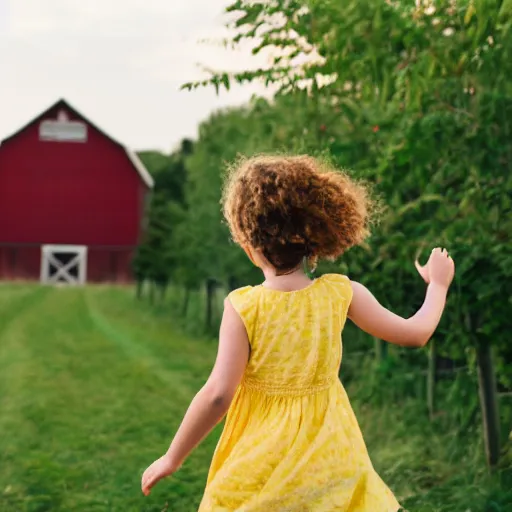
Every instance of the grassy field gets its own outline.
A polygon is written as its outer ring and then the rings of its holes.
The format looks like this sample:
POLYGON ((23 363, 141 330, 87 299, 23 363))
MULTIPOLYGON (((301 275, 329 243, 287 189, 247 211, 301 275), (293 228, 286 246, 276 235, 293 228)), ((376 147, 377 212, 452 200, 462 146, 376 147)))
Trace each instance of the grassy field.
MULTIPOLYGON (((216 346, 212 340, 187 336, 164 307, 157 310, 134 300, 131 290, 105 287, 92 287, 81 289, 55 289, 23 285, 0 287, 0 512, 85 511, 165 511, 192 512, 197 510, 219 429, 195 451, 176 477, 158 486, 148 499, 140 493, 140 477, 144 468, 165 450, 190 400, 207 377, 215 356, 216 346)), ((443 425, 429 425, 411 402, 373 408, 359 399, 363 379, 350 384, 354 402, 375 466, 411 512, 504 512, 512 510, 512 499, 503 473, 489 478, 484 468, 476 427, 467 427, 463 433, 448 432, 443 425)))

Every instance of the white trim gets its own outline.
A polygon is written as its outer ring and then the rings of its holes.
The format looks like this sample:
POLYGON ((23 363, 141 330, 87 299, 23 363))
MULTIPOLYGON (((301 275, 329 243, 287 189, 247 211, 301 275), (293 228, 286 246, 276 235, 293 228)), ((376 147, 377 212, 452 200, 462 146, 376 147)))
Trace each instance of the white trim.
POLYGON ((59 278, 63 278, 67 284, 76 285, 82 285, 86 283, 87 261, 87 246, 67 245, 43 245, 41 248, 41 275, 40 273, 41 282, 45 284, 58 284, 59 278), (74 253, 75 257, 68 262, 64 264, 54 256, 55 253, 74 253), (78 274, 76 278, 68 272, 74 266, 78 266, 78 274), (56 268, 56 272, 50 276, 49 268, 51 263, 56 268))
POLYGON ((132 164, 133 164, 140 176, 144 182, 149 188, 153 188, 154 184, 154 180, 136 153, 129 149, 125 147, 125 151, 132 164))

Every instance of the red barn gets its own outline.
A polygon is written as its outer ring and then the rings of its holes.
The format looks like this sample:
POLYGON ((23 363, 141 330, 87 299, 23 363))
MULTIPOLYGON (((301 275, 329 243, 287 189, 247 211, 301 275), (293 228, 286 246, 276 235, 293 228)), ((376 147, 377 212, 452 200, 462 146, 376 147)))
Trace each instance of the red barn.
POLYGON ((62 99, 0 143, 0 279, 40 279, 44 282, 60 282, 81 283, 87 281, 121 282, 131 280, 131 259, 140 238, 148 193, 153 185, 152 178, 136 155, 106 134, 62 99))

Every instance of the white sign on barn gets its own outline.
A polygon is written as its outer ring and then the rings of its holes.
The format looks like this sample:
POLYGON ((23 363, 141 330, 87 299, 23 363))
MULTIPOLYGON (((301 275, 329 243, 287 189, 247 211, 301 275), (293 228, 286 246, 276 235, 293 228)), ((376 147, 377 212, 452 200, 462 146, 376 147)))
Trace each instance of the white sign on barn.
POLYGON ((65 111, 63 110, 59 112, 56 120, 45 120, 40 123, 39 130, 39 136, 40 140, 49 141, 84 142, 87 142, 87 127, 85 123, 78 121, 70 121, 65 111))

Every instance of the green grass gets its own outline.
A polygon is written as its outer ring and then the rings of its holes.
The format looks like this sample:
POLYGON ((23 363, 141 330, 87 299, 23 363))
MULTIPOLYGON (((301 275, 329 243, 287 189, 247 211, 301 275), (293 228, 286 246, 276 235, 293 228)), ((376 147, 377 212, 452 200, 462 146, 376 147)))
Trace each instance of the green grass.
MULTIPOLYGON (((90 287, 82 289, 46 288, 24 285, 0 286, 0 512, 85 511, 168 511, 187 512, 197 510, 220 428, 192 454, 180 472, 173 478, 157 487, 150 497, 144 498, 140 491, 140 476, 145 467, 166 449, 192 397, 204 382, 214 361, 217 346, 211 339, 185 334, 167 307, 151 308, 144 302, 137 302, 128 288, 90 287)), ((505 491, 510 485, 503 474, 489 476, 484 467, 478 427, 474 425, 460 433, 447 419, 431 425, 412 398, 398 404, 374 406, 365 399, 366 379, 363 371, 361 378, 354 378, 349 387, 375 466, 411 512, 503 512, 512 510, 512 496, 505 491)))
POLYGON ((145 499, 140 492, 139 482, 142 470, 166 449, 191 397, 204 381, 215 356, 215 345, 186 339, 174 332, 170 321, 156 321, 151 312, 142 308, 123 290, 103 288, 73 289, 50 289, 20 286, 0 288, 0 511, 162 511, 169 504, 169 510, 195 510, 200 500, 208 469, 208 461, 215 444, 213 436, 195 452, 171 484, 156 489, 153 496, 145 499))

